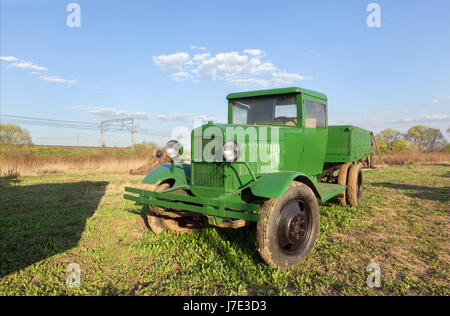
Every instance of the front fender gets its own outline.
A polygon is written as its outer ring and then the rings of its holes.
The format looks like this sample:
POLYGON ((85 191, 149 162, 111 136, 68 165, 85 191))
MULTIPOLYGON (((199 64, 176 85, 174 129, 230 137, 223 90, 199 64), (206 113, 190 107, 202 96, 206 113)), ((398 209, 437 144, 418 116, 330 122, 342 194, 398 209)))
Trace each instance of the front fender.
POLYGON ((151 184, 155 184, 159 182, 164 180, 171 179, 175 180, 175 183, 172 188, 190 186, 191 182, 191 164, 184 164, 180 163, 178 164, 174 164, 174 169, 172 173, 172 167, 171 163, 167 163, 160 166, 149 172, 143 180, 142 183, 151 184))
POLYGON ((299 172, 291 172, 287 171, 285 172, 281 172, 266 174, 257 179, 250 187, 252 194, 259 197, 268 198, 272 199, 279 198, 283 195, 292 181, 297 180, 304 183, 310 187, 318 198, 320 198, 317 188, 316 189, 317 179, 314 177, 309 177, 303 173, 299 172))

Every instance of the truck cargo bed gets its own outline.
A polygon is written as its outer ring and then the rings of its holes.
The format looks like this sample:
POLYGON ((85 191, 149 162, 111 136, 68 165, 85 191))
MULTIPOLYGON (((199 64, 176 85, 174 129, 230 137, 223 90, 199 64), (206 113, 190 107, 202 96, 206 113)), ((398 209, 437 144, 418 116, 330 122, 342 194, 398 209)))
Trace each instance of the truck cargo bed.
POLYGON ((372 155, 371 131, 366 130, 355 126, 347 125, 342 126, 328 126, 328 137, 327 150, 325 159, 325 163, 331 163, 352 162, 372 155))

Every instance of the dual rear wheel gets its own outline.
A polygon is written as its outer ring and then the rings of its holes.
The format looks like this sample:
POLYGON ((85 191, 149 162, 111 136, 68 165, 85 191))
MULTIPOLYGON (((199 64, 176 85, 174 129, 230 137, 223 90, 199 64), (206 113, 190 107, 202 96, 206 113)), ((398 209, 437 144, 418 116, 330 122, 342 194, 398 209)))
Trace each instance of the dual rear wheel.
POLYGON ((351 164, 353 163, 347 163, 342 165, 341 165, 338 176, 338 184, 345 185, 348 187, 338 198, 339 203, 342 205, 347 205, 356 206, 360 204, 362 199, 363 183, 362 163, 351 164))

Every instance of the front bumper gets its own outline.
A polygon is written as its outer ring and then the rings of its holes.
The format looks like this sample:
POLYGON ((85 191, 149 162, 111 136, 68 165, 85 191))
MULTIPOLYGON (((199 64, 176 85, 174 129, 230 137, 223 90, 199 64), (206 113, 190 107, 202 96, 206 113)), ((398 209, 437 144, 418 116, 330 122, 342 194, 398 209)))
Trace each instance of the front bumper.
POLYGON ((126 192, 136 194, 134 195, 124 194, 124 199, 130 200, 142 204, 183 211, 187 211, 199 213, 209 217, 214 217, 215 222, 223 222, 223 218, 229 218, 235 220, 242 220, 255 222, 259 221, 259 212, 260 206, 257 204, 229 201, 224 196, 212 199, 201 198, 194 196, 178 194, 173 191, 169 191, 155 192, 141 189, 125 187, 126 192))

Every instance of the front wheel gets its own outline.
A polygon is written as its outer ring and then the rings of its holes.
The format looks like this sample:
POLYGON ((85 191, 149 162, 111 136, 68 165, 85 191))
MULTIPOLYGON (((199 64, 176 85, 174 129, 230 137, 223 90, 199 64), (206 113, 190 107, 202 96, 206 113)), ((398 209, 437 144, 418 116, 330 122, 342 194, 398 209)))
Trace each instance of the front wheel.
MULTIPOLYGON (((148 207, 146 204, 145 211, 147 216, 146 225, 156 234, 166 231, 169 231, 179 233, 189 233, 194 232, 206 227, 207 223, 206 217, 200 214, 188 212, 182 212, 167 210, 156 206, 148 207)), ((169 183, 161 183, 156 187, 155 192, 160 192, 169 189, 170 187, 169 183)))
POLYGON ((319 228, 319 206, 316 197, 310 188, 303 183, 293 182, 281 198, 266 201, 261 208, 260 213, 260 220, 257 225, 257 235, 258 251, 265 262, 274 267, 278 267, 285 269, 296 264, 311 251, 316 241, 319 228))

